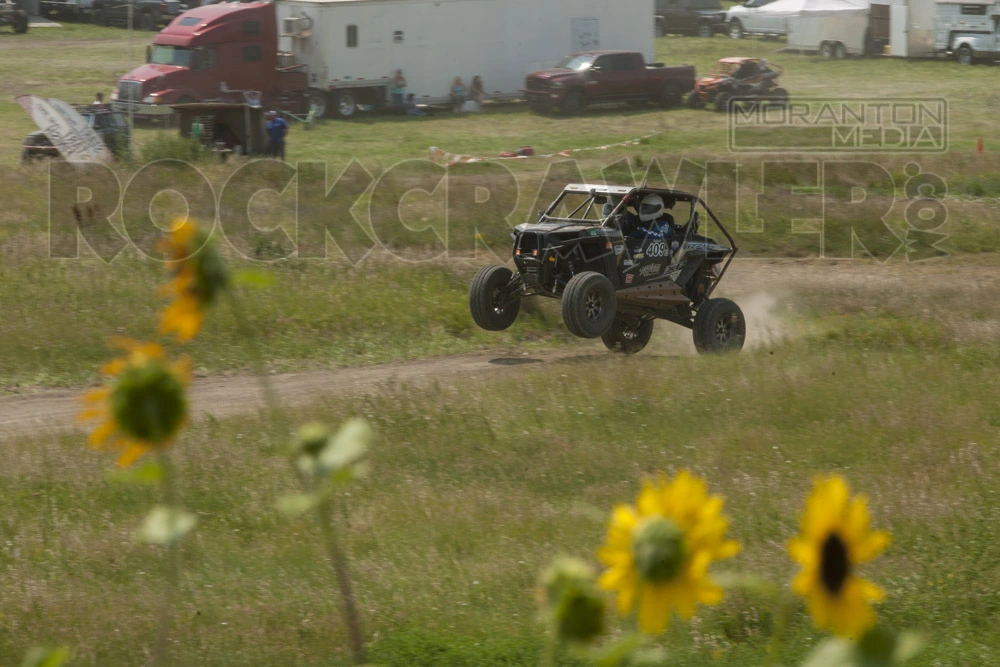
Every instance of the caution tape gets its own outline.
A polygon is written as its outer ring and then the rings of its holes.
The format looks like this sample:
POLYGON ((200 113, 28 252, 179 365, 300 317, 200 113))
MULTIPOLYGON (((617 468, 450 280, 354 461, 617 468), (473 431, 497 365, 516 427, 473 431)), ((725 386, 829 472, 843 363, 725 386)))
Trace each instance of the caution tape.
POLYGON ((433 146, 429 148, 430 156, 433 161, 440 162, 450 165, 464 163, 486 161, 527 159, 532 157, 539 158, 570 157, 574 153, 601 150, 606 150, 610 148, 638 145, 647 140, 662 133, 661 131, 648 134, 632 139, 620 142, 584 148, 574 148, 546 154, 523 154, 492 156, 475 156, 464 154, 448 152, 440 148, 433 146))

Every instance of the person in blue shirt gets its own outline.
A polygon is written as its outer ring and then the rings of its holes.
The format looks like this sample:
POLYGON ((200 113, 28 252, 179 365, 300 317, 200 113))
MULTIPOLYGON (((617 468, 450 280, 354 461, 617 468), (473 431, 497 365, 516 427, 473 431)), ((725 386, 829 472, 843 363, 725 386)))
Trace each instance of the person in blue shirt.
POLYGON ((266 124, 266 128, 269 139, 269 153, 274 157, 284 161, 285 157, 285 137, 289 127, 286 121, 278 115, 276 111, 273 110, 268 112, 268 119, 266 124))

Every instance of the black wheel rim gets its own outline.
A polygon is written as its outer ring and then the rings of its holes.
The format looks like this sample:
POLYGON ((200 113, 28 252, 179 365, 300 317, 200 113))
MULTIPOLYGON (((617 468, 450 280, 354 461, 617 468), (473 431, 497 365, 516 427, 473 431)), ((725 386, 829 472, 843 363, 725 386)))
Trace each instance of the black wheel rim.
POLYGON ((738 318, 735 314, 726 316, 720 317, 716 322, 714 336, 717 342, 721 345, 727 345, 735 336, 738 318))
POLYGON ((638 337, 638 327, 623 323, 620 327, 620 335, 622 340, 627 343, 635 341, 638 337))
POLYGON ((503 287, 496 287, 492 292, 492 297, 491 301, 495 315, 503 315, 505 310, 505 295, 503 287))
POLYGON ((602 295, 596 291, 591 291, 585 299, 584 308, 587 319, 592 322, 598 321, 604 313, 604 300, 602 295))

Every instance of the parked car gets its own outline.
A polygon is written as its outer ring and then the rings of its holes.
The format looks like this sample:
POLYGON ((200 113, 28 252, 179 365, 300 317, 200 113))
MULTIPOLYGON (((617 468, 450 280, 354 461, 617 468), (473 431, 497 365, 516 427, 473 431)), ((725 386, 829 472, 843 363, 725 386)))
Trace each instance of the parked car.
POLYGON ((770 63, 764 58, 721 58, 709 75, 698 80, 694 90, 688 98, 689 106, 696 109, 711 105, 716 111, 723 112, 731 111, 734 105, 746 102, 757 102, 782 106, 788 102, 788 92, 778 85, 778 80, 783 71, 779 66, 770 63))
MULTIPOLYGON (((99 135, 113 155, 118 156, 127 150, 129 145, 129 127, 125 116, 120 112, 114 111, 111 106, 106 105, 74 105, 75 110, 88 121, 88 125, 99 135)), ((27 162, 37 158, 55 158, 60 156, 59 151, 42 130, 37 130, 25 136, 23 143, 22 160, 27 162)))
POLYGON ((187 9, 186 5, 182 5, 178 0, 93 0, 91 10, 94 23, 98 25, 127 25, 129 14, 129 6, 132 5, 133 27, 146 31, 155 31, 160 25, 168 23, 187 9))
POLYGON ((469 294, 470 312, 477 325, 492 332, 509 328, 516 319, 522 299, 533 296, 559 299, 566 328, 576 337, 600 338, 609 350, 630 354, 641 351, 651 338, 655 320, 664 320, 691 329, 697 352, 706 353, 741 350, 746 336, 746 321, 740 308, 732 300, 711 297, 737 251, 735 240, 697 194, 659 188, 570 184, 539 216, 535 223, 517 225, 512 234, 514 271, 502 265, 484 266, 472 280, 469 294), (726 241, 720 243, 705 235, 711 230, 720 232, 726 241))
POLYGON ((666 107, 679 105, 684 94, 694 88, 695 68, 689 65, 667 67, 662 63, 646 64, 641 53, 622 51, 592 51, 572 54, 552 68, 531 73, 527 76, 525 93, 531 108, 540 114, 557 109, 568 115, 582 114, 589 105, 600 104, 636 102, 654 102, 666 107))
POLYGON ((0 0, 0 26, 10 25, 15 33, 22 34, 27 32, 29 25, 29 17, 26 11, 18 7, 16 3, 12 0, 0 0))
POLYGON ((773 0, 749 0, 743 4, 731 7, 726 13, 725 22, 728 27, 729 36, 734 39, 741 39, 744 35, 753 34, 776 36, 782 36, 787 34, 786 16, 774 16, 761 9, 775 1, 773 0))
POLYGON ((655 34, 659 37, 668 34, 695 35, 703 37, 711 37, 718 33, 726 34, 727 30, 726 13, 718 0, 656 0, 655 11, 655 34))
POLYGON ((92 0, 40 0, 39 5, 41 16, 51 17, 60 20, 74 20, 81 21, 89 18, 92 2, 92 0))

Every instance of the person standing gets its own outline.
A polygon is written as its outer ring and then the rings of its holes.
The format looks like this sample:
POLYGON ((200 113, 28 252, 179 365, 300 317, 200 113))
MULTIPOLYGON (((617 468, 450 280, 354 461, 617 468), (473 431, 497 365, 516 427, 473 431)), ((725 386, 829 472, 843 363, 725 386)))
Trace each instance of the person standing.
POLYGON ((272 110, 268 112, 268 119, 266 124, 266 128, 270 142, 269 147, 269 153, 274 157, 284 161, 285 157, 285 139, 288 129, 288 124, 283 118, 279 117, 276 111, 272 110))
POLYGON ((397 69, 393 81, 392 95, 395 112, 403 115, 404 111, 404 98, 407 85, 407 82, 401 69, 397 69))
POLYGON ((461 77, 462 76, 456 76, 453 82, 450 93, 452 106, 456 112, 460 111, 466 100, 466 89, 461 77))
POLYGON ((103 93, 97 92, 95 96, 95 99, 91 106, 104 106, 104 100, 103 93))

